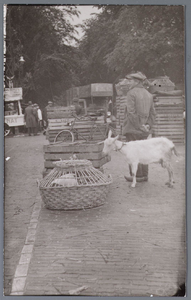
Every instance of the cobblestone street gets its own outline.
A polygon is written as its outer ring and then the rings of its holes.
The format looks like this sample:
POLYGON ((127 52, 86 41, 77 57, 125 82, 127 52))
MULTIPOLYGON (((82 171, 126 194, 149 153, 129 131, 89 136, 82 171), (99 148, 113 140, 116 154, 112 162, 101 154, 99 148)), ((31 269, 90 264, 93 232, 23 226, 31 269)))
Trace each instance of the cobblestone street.
POLYGON ((5 252, 4 291, 5 295, 64 295, 113 296, 171 296, 175 294, 180 284, 185 283, 186 269, 185 228, 185 168, 184 151, 185 145, 176 145, 180 157, 173 157, 172 164, 174 170, 175 184, 172 190, 165 185, 168 176, 167 171, 156 164, 149 166, 149 182, 138 183, 136 188, 132 189, 123 177, 128 174, 128 168, 121 153, 112 153, 111 161, 104 165, 104 172, 112 175, 113 180, 107 200, 104 205, 93 209, 73 211, 57 211, 46 209, 41 200, 36 181, 42 178, 43 164, 43 145, 48 143, 43 135, 29 137, 25 136, 11 137, 5 138, 5 157, 11 157, 5 164, 5 252))

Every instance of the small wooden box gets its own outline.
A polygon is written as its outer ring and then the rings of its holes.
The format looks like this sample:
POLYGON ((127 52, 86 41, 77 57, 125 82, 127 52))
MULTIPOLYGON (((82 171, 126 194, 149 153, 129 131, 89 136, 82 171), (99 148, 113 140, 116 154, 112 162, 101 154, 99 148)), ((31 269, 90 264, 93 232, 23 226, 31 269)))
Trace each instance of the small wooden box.
POLYGON ((111 160, 110 156, 103 154, 102 150, 103 148, 103 142, 96 143, 78 142, 74 143, 68 144, 68 143, 44 145, 43 149, 44 151, 44 170, 43 172, 44 174, 53 169, 56 166, 52 163, 61 159, 63 160, 67 160, 75 154, 78 159, 86 159, 91 161, 94 168, 101 168, 103 165, 111 160))

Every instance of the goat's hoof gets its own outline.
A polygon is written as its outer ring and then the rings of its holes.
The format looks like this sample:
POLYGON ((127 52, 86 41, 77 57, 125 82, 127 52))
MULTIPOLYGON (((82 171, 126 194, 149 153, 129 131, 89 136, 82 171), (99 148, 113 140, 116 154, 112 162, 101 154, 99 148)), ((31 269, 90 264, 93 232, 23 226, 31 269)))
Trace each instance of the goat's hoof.
POLYGON ((171 188, 173 188, 173 183, 169 183, 168 187, 171 188))
POLYGON ((131 184, 131 187, 134 188, 135 188, 135 184, 131 184))

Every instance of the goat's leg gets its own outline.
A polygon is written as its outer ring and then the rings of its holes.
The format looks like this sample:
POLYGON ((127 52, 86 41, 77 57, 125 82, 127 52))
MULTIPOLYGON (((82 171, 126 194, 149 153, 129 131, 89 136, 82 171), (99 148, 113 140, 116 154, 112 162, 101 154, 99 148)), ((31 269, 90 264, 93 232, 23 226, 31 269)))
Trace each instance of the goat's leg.
POLYGON ((169 182, 168 187, 171 187, 172 189, 174 181, 173 178, 173 171, 171 166, 170 163, 168 163, 166 169, 167 167, 167 169, 169 176, 169 182))
POLYGON ((173 187, 174 180, 173 177, 173 172, 172 168, 170 164, 170 162, 164 161, 162 159, 161 163, 162 167, 167 169, 169 177, 169 181, 164 184, 168 185, 169 187, 173 187))
POLYGON ((133 163, 131 166, 132 171, 133 181, 131 185, 131 187, 135 187, 136 185, 136 176, 138 165, 138 163, 133 163))

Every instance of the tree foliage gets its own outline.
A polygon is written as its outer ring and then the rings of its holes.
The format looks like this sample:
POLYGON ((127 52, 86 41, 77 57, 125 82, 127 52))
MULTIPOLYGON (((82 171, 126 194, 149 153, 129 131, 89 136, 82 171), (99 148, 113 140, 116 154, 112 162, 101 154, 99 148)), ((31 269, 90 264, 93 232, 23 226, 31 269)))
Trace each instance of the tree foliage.
POLYGON ((86 72, 91 81, 104 81, 113 82, 115 78, 122 77, 132 70, 137 70, 141 71, 151 78, 152 77, 167 75, 175 82, 182 82, 184 75, 184 10, 182 6, 157 6, 151 5, 147 6, 135 5, 118 5, 112 6, 102 6, 102 11, 97 17, 85 24, 85 36, 81 43, 80 48, 84 53, 84 78, 86 72))
POLYGON ((24 86, 24 98, 26 102, 30 100, 37 102, 43 106, 55 96, 59 96, 66 90, 73 86, 78 86, 98 82, 114 83, 131 71, 141 71, 149 78, 165 75, 169 76, 172 81, 176 83, 183 81, 184 75, 184 6, 166 5, 98 5, 99 13, 93 15, 93 17, 85 21, 82 26, 85 35, 76 46, 70 46, 70 41, 75 40, 75 28, 69 21, 69 17, 79 15, 77 6, 19 5, 7 5, 6 40, 6 55, 5 76, 14 76, 14 86, 24 86), (22 55, 26 62, 21 66, 19 59, 22 55))
POLYGON ((111 78, 115 79, 116 75, 114 71, 113 75, 105 62, 104 59, 108 52, 112 50, 117 42, 117 35, 113 35, 112 32, 114 31, 115 25, 113 18, 113 14, 109 14, 107 10, 102 10, 104 11, 100 14, 95 15, 92 19, 87 20, 84 24, 83 28, 84 32, 84 36, 82 40, 79 45, 79 50, 82 54, 82 58, 81 77, 81 83, 86 84, 96 82, 110 82, 111 78))
POLYGON ((58 6, 26 5, 8 5, 7 10, 7 63, 6 71, 8 76, 15 75, 15 84, 20 85, 19 78, 23 75, 22 85, 24 88, 24 98, 26 101, 31 100, 40 103, 44 106, 48 100, 52 100, 54 95, 59 95, 62 91, 70 86, 71 82, 76 80, 75 69, 76 65, 75 56, 76 49, 68 45, 68 41, 74 38, 75 29, 68 20, 68 16, 73 15, 79 15, 76 7, 72 6, 59 8, 58 6), (23 55, 25 62, 23 66, 23 74, 19 74, 22 67, 19 63, 19 57, 23 55), (10 65, 15 66, 12 69, 12 74, 8 74, 11 70, 10 65))

